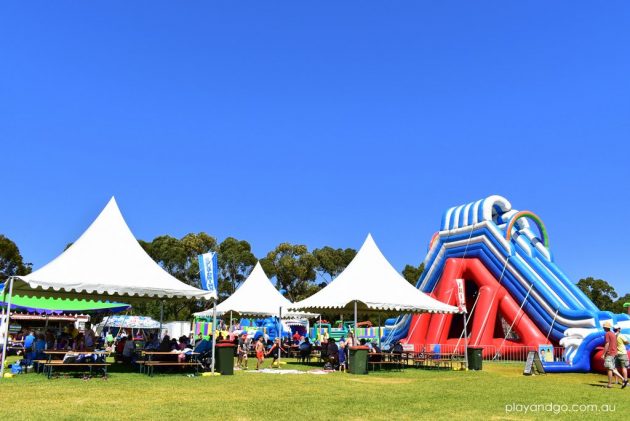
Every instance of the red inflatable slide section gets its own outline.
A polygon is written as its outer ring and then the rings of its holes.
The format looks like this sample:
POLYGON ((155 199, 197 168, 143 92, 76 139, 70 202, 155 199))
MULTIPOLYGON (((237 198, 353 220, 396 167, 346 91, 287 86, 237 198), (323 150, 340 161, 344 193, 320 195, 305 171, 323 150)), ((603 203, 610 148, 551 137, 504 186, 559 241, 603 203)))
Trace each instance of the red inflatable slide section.
MULTIPOLYGON (((457 306, 457 288, 456 279, 465 279, 464 290, 466 297, 466 306, 470 319, 468 323, 468 332, 469 346, 484 346, 486 356, 499 352, 504 355, 516 349, 522 352, 525 345, 532 350, 538 350, 538 345, 550 343, 507 291, 477 258, 451 258, 446 261, 444 271, 434 290, 430 295, 440 301, 457 306)), ((413 316, 407 338, 403 339, 402 343, 413 344, 415 351, 428 350, 430 345, 440 344, 443 350, 463 352, 464 342, 462 333, 464 324, 462 315, 442 314, 422 314, 413 316)))

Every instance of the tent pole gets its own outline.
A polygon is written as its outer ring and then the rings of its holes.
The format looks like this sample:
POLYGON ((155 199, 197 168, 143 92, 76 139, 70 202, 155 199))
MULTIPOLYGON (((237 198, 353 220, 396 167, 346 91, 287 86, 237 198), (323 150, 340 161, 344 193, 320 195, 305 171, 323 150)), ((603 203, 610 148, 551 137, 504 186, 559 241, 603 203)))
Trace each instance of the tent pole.
POLYGON ((381 328, 381 315, 379 311, 378 316, 378 343, 379 349, 381 346, 381 335, 382 337, 381 328))
POLYGON ((280 369, 280 365, 281 365, 280 361, 281 357, 282 341, 282 307, 279 307, 279 327, 278 332, 280 340, 280 342, 278 352, 278 369, 280 369))
MULTIPOLYGON (((8 329, 10 321, 11 302, 13 293, 14 278, 12 276, 9 280, 9 293, 7 303, 6 317, 3 321, 3 325, 2 328, 4 333, 3 338, 3 344, 1 361, 0 370, 0 379, 4 378, 4 371, 6 358, 6 354, 8 342, 8 329)), ((6 297, 6 289, 5 294, 6 297)))
POLYGON ((45 320, 45 329, 46 331, 48 327, 49 317, 48 313, 46 313, 45 320))
POLYGON ((215 373, 215 363, 216 357, 215 359, 216 339, 216 298, 213 303, 213 313, 212 334, 212 360, 211 371, 213 377, 215 373))
POLYGON ((4 328, 5 308, 4 306, 6 297, 6 288, 5 290, 3 285, 3 290, 2 299, 0 300, 2 303, 1 307, 0 322, 0 340, 3 338, 2 333, 4 328))
POLYGON ((160 334, 159 332, 160 339, 162 339, 162 335, 163 331, 162 332, 163 324, 163 318, 164 308, 163 304, 164 302, 162 299, 160 302, 160 334))
POLYGON ((232 327, 233 321, 232 311, 230 311, 230 320, 229 324, 230 328, 229 327, 230 332, 232 331, 232 327))
MULTIPOLYGON (((5 315, 9 316, 5 311, 6 298, 7 292, 6 287, 6 283, 4 283, 2 291, 2 312, 0 318, 0 340, 2 341, 1 345, 3 350, 4 350, 9 342, 4 339, 8 336, 4 332, 5 326, 8 322, 8 316, 5 321, 5 315)), ((4 358, 2 361, 2 369, 4 366, 4 358)), ((0 379, 2 379, 3 371, 0 375, 0 379)))
POLYGON ((353 346, 357 346, 358 339, 357 330, 357 300, 355 300, 354 303, 354 337, 353 346))
POLYGON ((465 310, 463 313, 464 323, 464 327, 465 347, 464 351, 465 363, 465 369, 467 372, 469 363, 468 360, 468 353, 467 348, 468 350, 468 344, 467 323, 467 313, 465 310))
POLYGON ((319 319, 319 324, 316 332, 316 336, 315 339, 319 341, 321 346, 321 325, 322 323, 321 314, 320 312, 319 319))

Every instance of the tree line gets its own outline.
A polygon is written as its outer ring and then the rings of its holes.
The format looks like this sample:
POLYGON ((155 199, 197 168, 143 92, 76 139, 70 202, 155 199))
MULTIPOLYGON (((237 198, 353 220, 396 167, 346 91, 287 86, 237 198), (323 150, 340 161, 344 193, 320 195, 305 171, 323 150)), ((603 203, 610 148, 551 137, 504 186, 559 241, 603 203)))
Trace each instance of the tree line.
MULTIPOLYGON (((306 245, 281 243, 259 260, 254 254, 248 241, 229 237, 220 242, 213 236, 202 232, 187 234, 180 239, 167 235, 158 236, 151 241, 138 240, 141 246, 153 260, 174 277, 187 284, 200 288, 199 269, 197 255, 209 252, 218 252, 218 293, 220 302, 232 294, 248 276, 258 260, 267 274, 288 299, 294 302, 306 298, 324 287, 344 270, 358 252, 353 248, 336 248, 329 246, 309 250, 306 245)), ((619 313, 624 311, 623 304, 630 301, 630 294, 619 296, 612 286, 603 280, 590 277, 579 280, 577 285, 594 303, 598 308, 619 313)), ((31 272, 33 265, 25 262, 16 244, 0 233, 0 282, 4 282, 10 276, 24 275, 31 272)), ((206 310, 208 303, 185 299, 164 300, 164 320, 187 320, 195 312, 206 310)), ((160 300, 154 300, 134 305, 134 313, 152 316, 156 318, 160 316, 160 300)), ((407 265, 403 268, 402 276, 414 286, 424 270, 424 265, 407 265)))

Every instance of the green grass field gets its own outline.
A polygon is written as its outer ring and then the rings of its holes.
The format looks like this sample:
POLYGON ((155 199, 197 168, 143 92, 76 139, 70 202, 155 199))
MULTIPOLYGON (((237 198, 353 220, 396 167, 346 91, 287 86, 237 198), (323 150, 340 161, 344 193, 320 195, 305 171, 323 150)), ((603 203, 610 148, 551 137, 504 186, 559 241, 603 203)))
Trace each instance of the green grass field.
MULTIPOLYGON (((167 419, 218 419, 227 420, 298 419, 404 420, 409 419, 533 419, 548 418, 564 404, 578 412, 560 412, 556 418, 602 418, 607 410, 614 411, 614 417, 625 418, 630 410, 630 388, 605 390, 605 376, 593 374, 573 374, 534 376, 522 376, 522 363, 484 363, 484 370, 479 372, 434 371, 409 368, 401 372, 379 372, 361 376, 338 373, 323 375, 276 375, 237 371, 234 376, 204 377, 188 377, 183 374, 161 374, 152 378, 136 373, 112 372, 108 379, 57 378, 50 380, 35 374, 20 375, 0 381, 0 420, 167 419), (506 406, 514 404, 556 404, 551 412, 515 412, 506 412, 506 406), (582 411, 570 405, 595 405, 597 410, 582 411)), ((282 368, 305 370, 314 369, 290 362, 282 368)))

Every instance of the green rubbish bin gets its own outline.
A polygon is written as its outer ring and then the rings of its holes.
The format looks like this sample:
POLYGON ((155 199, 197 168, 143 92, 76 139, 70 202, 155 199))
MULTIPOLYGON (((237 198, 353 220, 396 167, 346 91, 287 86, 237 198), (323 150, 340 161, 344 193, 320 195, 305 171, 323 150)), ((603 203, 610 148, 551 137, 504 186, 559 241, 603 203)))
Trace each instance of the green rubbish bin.
POLYGON ((217 343, 215 350, 215 356, 216 358, 215 371, 223 375, 234 375, 234 344, 231 342, 222 342, 217 343))
POLYGON ((483 348, 467 347, 468 369, 470 370, 482 370, 482 356, 483 348))
POLYGON ((368 356, 368 352, 369 348, 366 346, 358 346, 349 348, 348 371, 352 374, 367 374, 368 372, 367 368, 368 356))

